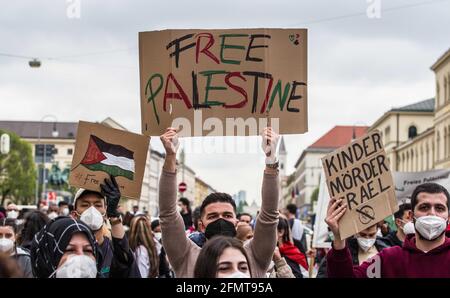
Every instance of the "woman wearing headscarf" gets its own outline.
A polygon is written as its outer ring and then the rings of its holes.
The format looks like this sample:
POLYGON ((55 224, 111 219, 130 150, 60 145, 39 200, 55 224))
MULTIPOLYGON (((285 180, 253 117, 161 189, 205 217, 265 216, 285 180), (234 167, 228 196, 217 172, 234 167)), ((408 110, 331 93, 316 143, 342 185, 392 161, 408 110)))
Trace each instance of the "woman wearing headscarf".
POLYGON ((35 237, 32 244, 31 255, 33 270, 36 277, 41 278, 94 278, 98 276, 98 269, 99 259, 98 249, 95 238, 90 228, 81 221, 68 217, 57 217, 49 222, 35 237))

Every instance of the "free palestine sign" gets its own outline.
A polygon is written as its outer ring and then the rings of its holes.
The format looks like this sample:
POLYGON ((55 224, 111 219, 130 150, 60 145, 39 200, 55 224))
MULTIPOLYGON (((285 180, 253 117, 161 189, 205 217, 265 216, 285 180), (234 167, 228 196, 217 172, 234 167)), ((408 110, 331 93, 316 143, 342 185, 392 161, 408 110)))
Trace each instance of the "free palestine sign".
POLYGON ((247 29, 207 30, 166 30, 139 33, 140 79, 142 133, 146 135, 161 135, 167 127, 181 127, 180 136, 198 136, 213 135, 217 136, 258 135, 269 123, 277 132, 286 134, 307 132, 307 29, 247 29))

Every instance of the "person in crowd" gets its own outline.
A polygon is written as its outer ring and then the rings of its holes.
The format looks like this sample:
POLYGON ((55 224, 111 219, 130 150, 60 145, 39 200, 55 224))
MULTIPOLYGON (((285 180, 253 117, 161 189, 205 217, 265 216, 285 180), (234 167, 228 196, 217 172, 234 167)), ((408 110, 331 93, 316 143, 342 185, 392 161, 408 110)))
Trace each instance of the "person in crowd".
POLYGON ((16 220, 18 218, 19 214, 19 209, 17 205, 13 203, 11 203, 7 205, 6 210, 6 214, 7 218, 15 219, 16 220))
POLYGON ((306 235, 304 231, 304 227, 302 223, 299 219, 296 218, 297 212, 297 206, 294 204, 288 204, 286 207, 285 216, 287 217, 292 234, 293 242, 296 247, 306 256, 307 246, 306 239, 306 235))
MULTIPOLYGON (((347 245, 350 251, 353 266, 357 266, 361 264, 377 254, 381 251, 389 246, 384 242, 382 237, 379 237, 377 232, 378 228, 377 223, 365 229, 358 233, 353 237, 348 238, 347 245)), ((317 278, 327 278, 327 262, 325 257, 320 264, 318 271, 317 278)))
POLYGON ((159 262, 159 256, 158 256, 155 242, 150 223, 147 217, 139 215, 132 218, 129 234, 130 247, 134 253, 135 259, 138 265, 141 277, 154 278, 158 276, 159 262))
POLYGON ((403 246, 395 246, 384 249, 371 259, 358 266, 353 266, 350 251, 345 241, 341 240, 339 232, 339 221, 347 210, 347 204, 341 199, 330 199, 325 221, 333 232, 334 236, 332 247, 327 256, 327 269, 329 277, 429 277, 450 277, 450 239, 446 237, 445 231, 447 227, 449 215, 449 205, 450 195, 444 187, 435 183, 425 183, 416 187, 411 196, 411 204, 415 233, 406 236, 403 246))
POLYGON ((236 237, 237 239, 243 241, 241 242, 245 242, 253 238, 253 230, 251 226, 247 223, 243 222, 239 222, 237 226, 236 233, 236 237))
POLYGON ((386 236, 381 239, 386 245, 390 247, 396 245, 401 247, 406 237, 406 235, 415 233, 413 220, 412 215, 411 204, 407 203, 399 205, 399 210, 394 213, 394 218, 397 229, 396 231, 392 231, 386 236))
POLYGON ((271 263, 267 272, 267 277, 270 278, 295 278, 295 276, 292 271, 291 267, 287 264, 286 259, 282 257, 278 247, 275 247, 275 249, 271 263))
POLYGON ((106 178, 101 186, 101 192, 79 189, 75 195, 74 202, 74 211, 70 214, 73 218, 81 220, 92 229, 99 245, 102 262, 100 274, 103 277, 108 277, 112 274, 119 277, 141 277, 127 238, 125 232, 121 217, 117 210, 117 206, 121 198, 121 194, 117 183, 114 176, 110 176, 110 179, 106 178), (105 236, 110 233, 104 224, 107 218, 111 226, 111 238, 105 236))
POLYGON ((49 221, 48 216, 44 213, 37 210, 28 212, 25 216, 25 220, 24 227, 21 234, 20 241, 22 247, 30 251, 32 242, 34 237, 49 221))
POLYGON ((381 220, 383 221, 378 222, 377 227, 377 236, 381 238, 382 237, 386 237, 391 231, 389 224, 386 220, 381 220))
POLYGON ((249 224, 251 223, 253 218, 252 217, 249 213, 241 213, 237 215, 237 218, 239 222, 243 222, 249 224))
POLYGON ((132 208, 132 213, 134 216, 138 215, 139 210, 139 206, 138 205, 134 205, 132 208))
POLYGON ((305 256, 293 243, 289 223, 287 219, 283 217, 280 217, 277 228, 278 234, 278 246, 281 256, 285 258, 286 262, 289 266, 291 268, 292 272, 296 278, 302 278, 308 276, 308 267, 307 260, 305 256))
POLYGON ((0 206, 0 219, 2 219, 6 217, 6 208, 5 208, 2 206, 0 206))
POLYGON ((192 212, 190 207, 190 203, 188 199, 184 197, 181 197, 178 201, 178 210, 180 213, 184 222, 185 230, 189 230, 192 227, 193 223, 192 216, 192 212))
POLYGON ((69 206, 68 202, 62 201, 61 200, 58 204, 58 215, 61 216, 68 216, 70 213, 69 206))
POLYGON ((49 219, 53 219, 59 216, 59 209, 58 205, 52 203, 52 205, 51 203, 47 212, 47 217, 48 215, 49 219))
POLYGON ((101 277, 99 267, 101 257, 97 246, 95 237, 89 226, 82 221, 66 216, 61 216, 49 221, 34 238, 31 251, 31 259, 34 273, 37 278, 92 278, 101 277))
MULTIPOLYGON (((23 273, 20 268, 16 260, 12 259, 8 256, 4 254, 0 253, 0 279, 5 278, 24 278, 23 273)), ((0 218, 1 221, 4 218, 0 218)))
POLYGON ((196 207, 193 212, 192 214, 193 224, 194 229, 188 236, 189 239, 194 242, 197 246, 201 247, 205 244, 206 238, 203 232, 201 232, 201 224, 202 226, 201 220, 200 207, 196 207))
POLYGON ((162 245, 162 238, 161 227, 159 219, 154 219, 151 223, 151 228, 154 236, 154 240, 158 256, 159 256, 159 277, 162 278, 170 278, 174 277, 174 274, 171 268, 169 263, 163 246, 162 245))
POLYGON ((242 242, 232 237, 226 236, 217 236, 210 240, 209 240, 201 250, 196 261, 194 271, 194 278, 248 278, 253 277, 251 267, 251 263, 247 252, 244 248, 242 242))
POLYGON ((10 257, 16 261, 21 272, 21 276, 32 279, 33 275, 30 256, 29 252, 16 244, 17 234, 17 227, 15 219, 11 218, 4 218, 0 220, 0 253, 10 257))
MULTIPOLYGON (((160 180, 159 195, 160 217, 162 232, 162 241, 170 262, 174 269, 176 277, 194 277, 194 268, 199 254, 202 249, 191 241, 185 235, 185 225, 180 213, 176 212, 177 194, 176 167, 176 153, 179 145, 177 131, 173 128, 168 128, 161 138, 166 153, 165 160, 160 180)), ((279 194, 278 187, 278 163, 276 159, 276 152, 279 136, 270 128, 265 128, 263 134, 263 148, 266 155, 266 167, 263 180, 262 191, 262 205, 261 212, 258 217, 253 239, 244 244, 244 248, 249 257, 248 261, 251 268, 253 277, 265 277, 276 245, 276 232, 278 217, 277 207, 279 194)), ((236 205, 231 196, 225 193, 212 193, 203 200, 200 208, 201 218, 201 229, 208 241, 215 236, 222 235, 234 237, 236 233, 236 205)))

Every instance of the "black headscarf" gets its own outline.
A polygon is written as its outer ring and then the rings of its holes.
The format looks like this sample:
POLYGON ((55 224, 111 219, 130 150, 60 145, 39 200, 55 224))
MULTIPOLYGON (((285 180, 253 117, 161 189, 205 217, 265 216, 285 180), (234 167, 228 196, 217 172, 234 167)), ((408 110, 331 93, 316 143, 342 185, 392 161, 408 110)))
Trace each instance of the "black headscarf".
POLYGON ((67 216, 61 216, 52 220, 43 227, 40 232, 36 234, 33 240, 31 248, 31 256, 33 271, 36 277, 43 278, 54 277, 54 273, 74 233, 84 233, 93 249, 93 253, 98 267, 99 262, 98 261, 99 256, 97 243, 93 233, 87 225, 80 221, 67 216))

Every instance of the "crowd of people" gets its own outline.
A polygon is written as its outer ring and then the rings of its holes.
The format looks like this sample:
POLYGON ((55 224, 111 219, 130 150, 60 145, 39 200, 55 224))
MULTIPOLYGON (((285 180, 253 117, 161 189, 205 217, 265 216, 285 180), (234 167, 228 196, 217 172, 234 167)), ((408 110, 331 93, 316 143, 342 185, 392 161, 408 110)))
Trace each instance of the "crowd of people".
POLYGON ((278 210, 279 192, 277 149, 279 136, 268 127, 262 133, 262 148, 265 155, 265 167, 261 189, 262 203, 258 214, 238 213, 235 202, 228 193, 210 193, 197 208, 192 208, 189 199, 177 197, 177 167, 176 156, 179 144, 176 128, 168 128, 160 138, 166 152, 159 187, 159 217, 152 218, 134 206, 132 212, 122 213, 120 203, 120 189, 114 176, 105 179, 100 186, 101 192, 83 189, 77 190, 72 205, 65 202, 50 206, 41 205, 37 210, 20 210, 13 202, 0 210, 0 277, 53 278, 77 277, 92 278, 226 278, 308 278, 314 275, 318 278, 345 277, 450 277, 450 241, 447 237, 450 195, 445 188, 435 183, 426 183, 417 187, 411 197, 411 203, 402 204, 393 216, 393 227, 383 220, 342 241, 339 234, 339 220, 347 210, 345 200, 331 197, 325 220, 330 230, 331 249, 312 249, 305 226, 297 217, 297 206, 291 203, 282 210, 278 210), (313 266, 317 268, 317 274, 312 274, 313 266))

